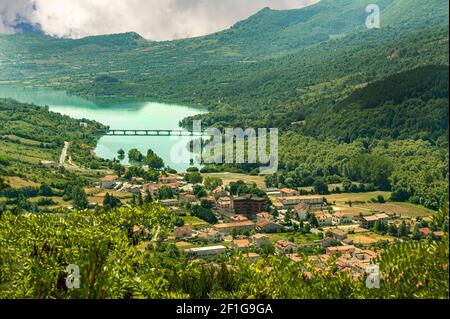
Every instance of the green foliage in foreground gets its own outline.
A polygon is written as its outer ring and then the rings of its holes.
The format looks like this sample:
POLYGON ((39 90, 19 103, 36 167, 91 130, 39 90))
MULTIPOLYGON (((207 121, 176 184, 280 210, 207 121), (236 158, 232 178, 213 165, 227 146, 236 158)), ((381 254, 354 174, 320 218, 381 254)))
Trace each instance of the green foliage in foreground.
MULTIPOLYGON (((14 215, 5 211, 0 217, 0 298, 229 298, 448 298, 449 293, 448 270, 449 247, 448 242, 448 229, 443 240, 438 242, 419 242, 398 244, 387 249, 381 256, 380 267, 383 275, 380 289, 368 289, 363 281, 356 281, 344 273, 337 273, 332 263, 319 272, 305 260, 301 264, 289 262, 285 257, 268 256, 251 265, 243 258, 224 259, 221 264, 187 260, 175 246, 158 242, 150 244, 149 249, 145 251, 135 248, 144 237, 143 233, 131 231, 133 225, 142 225, 152 233, 156 229, 160 229, 158 236, 162 236, 173 228, 172 219, 165 209, 157 205, 152 205, 142 208, 121 208, 107 212, 77 212, 64 216, 56 215, 14 215), (66 267, 70 264, 80 265, 80 289, 68 290, 65 285, 66 267), (306 276, 305 271, 310 272, 311 276, 306 276)), ((448 223, 448 208, 439 213, 435 220, 438 225, 448 223)))

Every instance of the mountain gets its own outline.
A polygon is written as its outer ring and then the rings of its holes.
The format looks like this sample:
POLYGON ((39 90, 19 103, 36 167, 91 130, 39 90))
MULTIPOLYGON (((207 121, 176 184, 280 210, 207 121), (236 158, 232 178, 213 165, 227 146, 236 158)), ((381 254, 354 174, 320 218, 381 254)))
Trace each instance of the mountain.
POLYGON ((351 95, 334 106, 327 106, 322 108, 307 120, 305 131, 311 135, 339 139, 346 142, 351 142, 359 138, 379 139, 383 138, 398 139, 425 139, 443 142, 448 141, 449 95, 448 67, 440 66, 425 66, 390 76, 384 79, 369 84, 365 87, 354 91, 351 95))
MULTIPOLYGON (((335 46, 348 46, 353 44, 356 35, 360 35, 358 42, 363 43, 369 31, 377 32, 388 38, 400 37, 416 30, 423 32, 428 29, 447 24, 443 19, 448 16, 448 0, 433 0, 425 2, 419 2, 413 6, 406 0, 382 0, 377 2, 382 10, 382 30, 368 30, 365 26, 366 12, 364 8, 373 1, 367 0, 323 0, 317 4, 300 9, 288 10, 273 10, 266 8, 227 30, 203 37, 172 41, 157 42, 147 41, 134 33, 90 37, 76 40, 51 38, 47 36, 26 33, 6 36, 0 34, 0 58, 2 62, 0 69, 0 80, 16 80, 55 86, 66 89, 77 84, 90 82, 97 76, 112 72, 120 80, 127 82, 136 89, 136 83, 191 72, 206 66, 236 64, 239 68, 244 63, 252 63, 293 54, 299 54, 316 46, 331 43, 335 46), (71 83, 66 83, 69 76, 71 83)), ((89 92, 96 95, 103 92, 89 92)))

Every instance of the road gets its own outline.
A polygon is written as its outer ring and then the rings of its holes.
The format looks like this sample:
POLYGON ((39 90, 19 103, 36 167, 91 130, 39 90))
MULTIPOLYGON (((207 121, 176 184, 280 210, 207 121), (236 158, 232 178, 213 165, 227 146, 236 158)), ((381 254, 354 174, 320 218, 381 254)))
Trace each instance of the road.
POLYGON ((69 146, 69 142, 64 141, 64 146, 61 153, 59 164, 60 166, 64 166, 66 159, 69 146))

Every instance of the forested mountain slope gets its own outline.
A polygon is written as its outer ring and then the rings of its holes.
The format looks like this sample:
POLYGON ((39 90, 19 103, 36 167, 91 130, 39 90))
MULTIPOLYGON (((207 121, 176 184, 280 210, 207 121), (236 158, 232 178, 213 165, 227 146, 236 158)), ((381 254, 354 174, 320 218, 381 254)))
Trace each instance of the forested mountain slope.
POLYGON ((449 109, 448 90, 449 84, 448 80, 449 72, 446 66, 427 66, 393 75, 385 79, 371 83, 364 87, 355 91, 347 98, 335 105, 326 105, 309 117, 304 131, 313 136, 335 138, 346 142, 350 142, 358 138, 365 137, 372 139, 388 138, 395 139, 422 139, 434 141, 444 145, 448 138, 448 127, 449 109))
MULTIPOLYGON (((155 42, 145 40, 135 33, 90 37, 77 40, 53 38, 36 34, 0 35, 0 80, 12 80, 27 81, 62 88, 94 86, 88 93, 92 94, 139 95, 154 96, 160 92, 154 93, 150 82, 158 81, 170 88, 171 77, 187 74, 205 66, 222 66, 231 64, 239 68, 251 63, 298 52, 316 45, 330 42, 338 46, 351 45, 355 42, 353 34, 363 32, 359 40, 366 43, 371 40, 366 33, 365 21, 367 14, 364 8, 372 2, 368 0, 323 0, 317 4, 301 9, 280 11, 265 9, 244 21, 227 30, 203 37, 173 41, 155 42), (108 92, 104 89, 97 88, 97 78, 106 74, 125 85, 126 90, 108 92)), ((383 0, 377 2, 382 11, 382 21, 383 37, 399 38, 403 35, 415 31, 425 32, 429 29, 446 23, 445 19, 448 15, 448 0, 420 1, 411 6, 407 0, 383 0)))

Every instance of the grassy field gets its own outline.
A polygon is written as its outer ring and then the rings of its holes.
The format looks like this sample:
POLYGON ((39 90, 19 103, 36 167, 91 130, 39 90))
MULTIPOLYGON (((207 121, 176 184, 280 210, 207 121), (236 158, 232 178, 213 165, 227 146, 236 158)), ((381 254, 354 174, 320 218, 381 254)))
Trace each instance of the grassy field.
POLYGON ((360 234, 352 234, 348 235, 348 238, 353 240, 354 244, 368 245, 372 245, 377 243, 381 241, 386 241, 393 242, 395 239, 393 237, 385 235, 385 236, 380 235, 370 232, 366 232, 368 233, 360 234))
MULTIPOLYGON (((330 192, 334 190, 336 187, 340 187, 342 190, 342 183, 337 183, 339 184, 328 184, 328 189, 330 192)), ((300 187, 299 190, 302 190, 310 192, 314 190, 314 187, 312 186, 308 186, 310 187, 300 187)))
POLYGON ((182 216, 182 218, 185 222, 185 224, 194 227, 202 227, 210 225, 206 222, 196 217, 192 216, 182 216))
POLYGON ((267 234, 271 241, 275 243, 276 242, 280 240, 290 240, 293 238, 296 244, 310 242, 321 239, 320 238, 320 237, 310 233, 306 234, 302 234, 299 232, 288 232, 284 233, 279 233, 267 234))
POLYGON ((414 217, 424 217, 433 215, 433 211, 421 206, 408 203, 397 202, 375 203, 368 202, 373 198, 379 196, 383 196, 386 200, 390 198, 390 193, 378 191, 376 192, 362 193, 350 193, 326 195, 324 196, 330 204, 331 203, 335 211, 341 211, 356 216, 361 213, 364 215, 369 215, 373 213, 382 212, 399 214, 403 216, 414 217), (349 201, 353 202, 352 206, 347 205, 349 201))
POLYGON ((30 164, 39 164, 41 160, 49 160, 58 161, 58 155, 56 151, 51 149, 42 149, 35 146, 26 145, 9 142, 0 139, 0 155, 14 162, 24 162, 30 164))
POLYGON ((132 199, 132 194, 127 192, 119 192, 115 190, 105 190, 97 188, 86 188, 85 190, 89 202, 99 204, 97 205, 102 205, 103 203, 104 198, 106 195, 108 193, 119 199, 124 204, 129 203, 132 199))
POLYGON ((335 202, 338 206, 340 204, 344 204, 349 201, 356 202, 366 202, 378 196, 383 196, 386 200, 390 198, 391 194, 392 193, 388 192, 376 191, 377 192, 357 193, 350 193, 336 194, 326 195, 324 196, 330 204, 335 202))
POLYGON ((41 142, 30 139, 25 138, 21 137, 11 134, 9 135, 4 135, 3 137, 13 141, 18 141, 24 144, 30 145, 33 146, 40 145, 41 143, 41 142))
POLYGON ((29 180, 14 176, 10 177, 5 177, 5 178, 9 185, 13 188, 32 187, 38 187, 41 185, 40 184, 29 180))
POLYGON ((217 177, 222 179, 225 186, 229 184, 231 182, 236 182, 240 180, 241 180, 247 183, 255 183, 259 187, 257 188, 265 189, 266 187, 264 179, 264 176, 252 176, 244 174, 234 173, 204 173, 206 174, 201 174, 205 177, 209 176, 212 177, 217 177))
MULTIPOLYGON (((48 206, 45 207, 50 209, 61 208, 66 208, 74 205, 72 201, 67 201, 67 202, 62 199, 62 197, 50 197, 55 203, 56 201, 56 205, 48 206)), ((30 198, 30 202, 37 202, 41 199, 45 198, 47 197, 39 196, 38 197, 30 198)), ((39 206, 42 207, 44 206, 39 206)))

